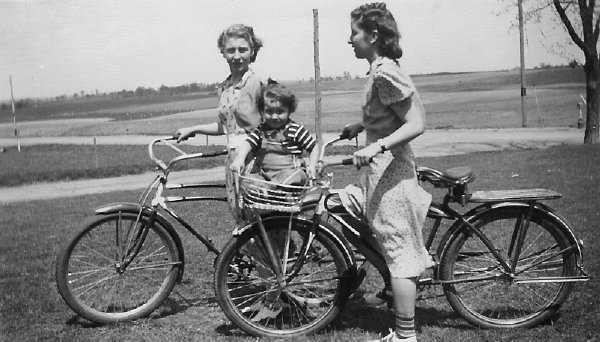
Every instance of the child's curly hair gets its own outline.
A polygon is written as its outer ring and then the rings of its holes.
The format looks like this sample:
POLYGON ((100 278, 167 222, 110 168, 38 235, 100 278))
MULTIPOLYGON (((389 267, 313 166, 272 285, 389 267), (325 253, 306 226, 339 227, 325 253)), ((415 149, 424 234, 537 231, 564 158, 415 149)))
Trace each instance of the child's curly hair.
POLYGON ((378 52, 383 56, 398 60, 402 55, 402 50, 399 43, 400 35, 397 24, 392 14, 387 8, 385 3, 377 2, 362 5, 355 9, 351 13, 351 19, 362 29, 369 33, 377 30, 378 34, 378 52))
POLYGON ((260 93, 256 100, 258 109, 262 113, 264 110, 265 102, 265 98, 269 98, 276 99, 283 106, 288 109, 288 113, 293 113, 297 108, 297 98, 294 93, 283 85, 269 78, 266 84, 261 85, 260 93))

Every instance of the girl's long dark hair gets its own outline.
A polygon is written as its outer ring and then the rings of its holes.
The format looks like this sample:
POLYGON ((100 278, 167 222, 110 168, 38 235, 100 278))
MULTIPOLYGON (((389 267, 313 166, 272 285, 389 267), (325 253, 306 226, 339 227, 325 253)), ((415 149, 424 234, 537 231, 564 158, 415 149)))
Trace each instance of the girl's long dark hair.
POLYGON ((377 30, 378 34, 378 51, 380 55, 394 59, 399 59, 402 55, 402 50, 399 43, 400 35, 397 24, 392 14, 387 8, 385 3, 377 2, 362 5, 351 12, 351 19, 354 20, 359 27, 369 33, 377 30))

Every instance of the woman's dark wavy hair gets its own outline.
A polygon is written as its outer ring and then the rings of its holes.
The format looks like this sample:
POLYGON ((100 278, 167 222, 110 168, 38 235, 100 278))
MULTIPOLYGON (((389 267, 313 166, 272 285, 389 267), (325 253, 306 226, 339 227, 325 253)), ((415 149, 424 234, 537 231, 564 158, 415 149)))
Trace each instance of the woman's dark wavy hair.
POLYGON ((218 40, 218 47, 222 54, 227 39, 232 38, 240 38, 245 39, 253 50, 253 54, 251 58, 251 62, 255 62, 258 52, 263 45, 262 40, 255 35, 252 27, 242 24, 235 24, 228 27, 219 35, 218 40))
POLYGON ((270 98, 277 99, 281 105, 288 109, 289 114, 294 113, 297 108, 297 98, 294 93, 283 85, 269 78, 266 84, 261 85, 260 93, 256 100, 257 107, 259 112, 263 113, 265 105, 265 98, 270 98))
POLYGON ((378 51, 380 55, 394 59, 399 59, 402 55, 402 50, 399 43, 400 35, 397 24, 392 14, 386 7, 386 3, 376 2, 362 5, 355 9, 351 13, 351 19, 356 22, 357 26, 369 33, 377 30, 378 34, 378 51))

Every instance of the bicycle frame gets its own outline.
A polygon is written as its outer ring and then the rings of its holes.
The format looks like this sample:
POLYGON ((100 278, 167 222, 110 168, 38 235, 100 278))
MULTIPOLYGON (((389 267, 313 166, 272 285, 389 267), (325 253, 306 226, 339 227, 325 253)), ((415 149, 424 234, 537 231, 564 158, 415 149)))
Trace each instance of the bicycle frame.
MULTIPOLYGON (((418 278, 418 285, 438 285, 474 282, 484 280, 498 279, 506 273, 513 277, 542 264, 558 255, 574 250, 577 256, 577 264, 581 275, 573 277, 550 277, 533 280, 518 280, 514 282, 576 282, 590 280, 581 265, 582 260, 581 241, 576 239, 574 234, 565 221, 553 213, 552 209, 538 202, 538 200, 561 198, 559 193, 542 189, 536 189, 521 191, 502 191, 502 196, 483 196, 482 191, 471 194, 464 193, 454 194, 452 188, 448 187, 448 192, 441 203, 431 202, 427 217, 433 220, 433 225, 426 239, 425 246, 436 262, 432 278, 418 278), (498 263, 500 271, 495 274, 471 278, 452 280, 441 280, 437 268, 437 259, 444 251, 445 245, 453 234, 461 229, 466 229, 480 240, 498 263), (522 249, 532 216, 535 211, 543 212, 557 222, 572 242, 570 246, 553 253, 525 268, 517 270, 517 261, 522 249), (510 206, 527 207, 526 212, 515 224, 508 253, 510 259, 506 261, 494 245, 482 231, 473 225, 477 218, 482 216, 487 211, 502 206, 510 206), (482 204, 464 214, 459 213, 448 205, 452 202, 458 202, 464 205, 469 202, 470 197, 482 204), (432 250, 434 240, 438 234, 442 219, 452 223, 435 250, 432 250)), ((366 224, 354 218, 344 210, 333 210, 327 207, 326 201, 331 192, 329 188, 325 189, 314 215, 315 222, 319 220, 325 213, 336 221, 342 228, 343 234, 352 245, 365 257, 364 261, 369 261, 379 272, 386 283, 391 279, 385 260, 374 243, 369 241, 369 229, 366 224)), ((322 161, 325 147, 341 139, 337 138, 324 143, 321 155, 322 161)), ((341 165, 351 164, 351 160, 344 160, 341 165)))
POLYGON ((206 183, 182 184, 167 184, 168 178, 171 168, 178 162, 195 158, 212 157, 226 155, 228 150, 208 153, 198 153, 188 154, 167 141, 176 139, 174 137, 153 139, 148 148, 150 157, 157 165, 162 174, 157 175, 155 179, 144 190, 137 204, 125 203, 110 204, 95 209, 96 214, 105 214, 124 211, 138 211, 138 221, 143 214, 149 215, 146 225, 133 233, 133 238, 129 239, 131 244, 128 248, 122 262, 119 266, 119 271, 123 272, 137 255, 145 240, 145 236, 156 219, 163 223, 178 242, 178 247, 183 254, 183 249, 175 231, 158 209, 161 208, 193 235, 204 244, 208 251, 218 255, 220 252, 210 239, 204 236, 178 215, 174 209, 168 206, 168 203, 199 201, 212 201, 227 202, 227 196, 163 196, 164 190, 201 189, 224 189, 226 184, 206 183), (165 163, 154 155, 153 146, 160 142, 164 143, 179 153, 180 155, 165 163), (150 204, 146 203, 151 196, 150 204))

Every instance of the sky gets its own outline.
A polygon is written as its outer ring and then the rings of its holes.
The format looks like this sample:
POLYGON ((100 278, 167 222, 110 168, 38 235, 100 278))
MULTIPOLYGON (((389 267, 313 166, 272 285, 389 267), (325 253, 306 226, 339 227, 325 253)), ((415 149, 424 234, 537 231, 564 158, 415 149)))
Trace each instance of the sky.
MULTIPOLYGON (((9 78, 12 78, 14 99, 51 97, 66 94, 134 90, 138 87, 178 86, 183 84, 220 82, 228 76, 230 70, 216 47, 217 37, 225 27, 237 23, 251 25, 265 44, 252 68, 259 74, 283 81, 314 78, 314 9, 318 10, 319 60, 321 76, 337 76, 347 71, 352 75, 364 76, 368 68, 366 60, 357 60, 347 42, 350 32, 349 11, 366 2, 362 0, 104 0, 0 0, 0 100, 11 99, 9 78)), ((501 70, 519 67, 519 31, 514 27, 516 10, 509 14, 498 14, 507 2, 499 0, 395 0, 386 2, 397 21, 402 35, 403 65, 411 74, 501 70)), ((566 64, 574 58, 583 62, 581 51, 573 46, 561 50, 561 56, 551 53, 555 39, 569 40, 550 22, 526 26, 525 64, 528 69, 542 64, 566 64)))

